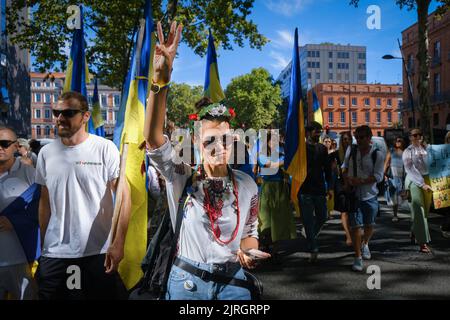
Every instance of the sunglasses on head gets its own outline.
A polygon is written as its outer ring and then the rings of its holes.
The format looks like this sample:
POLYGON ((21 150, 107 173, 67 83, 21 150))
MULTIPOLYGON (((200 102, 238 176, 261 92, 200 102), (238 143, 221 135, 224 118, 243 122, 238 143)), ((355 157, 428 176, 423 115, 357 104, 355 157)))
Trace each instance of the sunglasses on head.
POLYGON ((61 114, 65 118, 71 118, 75 116, 75 115, 79 113, 83 113, 83 111, 78 109, 71 109, 59 110, 53 109, 52 112, 54 116, 54 117, 58 118, 61 114))
POLYGON ((221 137, 219 136, 220 137, 211 136, 205 139, 202 143, 203 147, 205 148, 209 146, 221 143, 222 147, 226 149, 227 148, 231 146, 234 142, 234 138, 233 135, 227 134, 226 134, 221 137))
POLYGON ((18 140, 13 141, 7 140, 0 140, 0 147, 4 148, 2 149, 6 149, 8 148, 18 140))

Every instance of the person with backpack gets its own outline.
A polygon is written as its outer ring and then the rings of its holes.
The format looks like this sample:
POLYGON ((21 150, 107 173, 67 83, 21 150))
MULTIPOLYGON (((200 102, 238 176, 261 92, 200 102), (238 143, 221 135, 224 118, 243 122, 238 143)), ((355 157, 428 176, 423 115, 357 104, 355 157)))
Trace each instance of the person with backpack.
POLYGON ((373 235, 375 222, 379 208, 377 183, 382 182, 384 177, 384 155, 375 146, 371 145, 372 131, 368 126, 358 126, 355 132, 355 137, 357 141, 357 145, 348 149, 346 155, 343 166, 345 170, 346 188, 352 190, 354 197, 353 202, 355 203, 349 211, 349 218, 351 229, 353 246, 355 253, 355 258, 352 267, 353 271, 363 271, 363 257, 366 261, 371 259, 371 255, 369 247, 369 241, 373 235), (361 228, 365 227, 363 237, 361 234, 361 228))
POLYGON ((234 138, 230 129, 230 122, 235 114, 234 110, 221 103, 212 103, 210 99, 204 98, 195 105, 199 111, 195 116, 200 129, 194 139, 199 148, 200 154, 202 160, 198 171, 194 171, 189 164, 177 163, 172 155, 172 146, 167 136, 162 135, 166 110, 166 102, 173 64, 183 28, 173 21, 167 41, 164 40, 161 22, 157 26, 159 42, 156 46, 153 65, 154 73, 145 117, 144 137, 147 143, 148 153, 152 163, 165 179, 171 223, 176 235, 179 231, 176 250, 167 283, 166 300, 251 300, 251 294, 243 268, 254 268, 259 257, 266 258, 271 256, 258 251, 258 192, 256 184, 250 176, 229 166, 234 138), (180 205, 182 206, 181 225, 177 218, 180 205), (180 199, 187 199, 180 203, 180 199))

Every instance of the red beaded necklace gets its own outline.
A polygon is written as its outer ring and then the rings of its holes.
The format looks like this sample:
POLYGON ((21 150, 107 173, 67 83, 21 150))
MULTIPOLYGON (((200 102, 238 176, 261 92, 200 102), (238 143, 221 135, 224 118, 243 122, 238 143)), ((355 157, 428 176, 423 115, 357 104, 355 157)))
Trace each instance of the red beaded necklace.
POLYGON ((232 181, 233 187, 233 193, 235 197, 235 201, 237 214, 237 221, 236 226, 230 239, 226 241, 220 240, 221 232, 220 228, 216 222, 222 214, 218 212, 218 211, 211 202, 207 188, 204 186, 205 205, 203 206, 208 215, 210 222, 211 229, 214 237, 217 242, 223 245, 227 245, 232 242, 236 238, 238 231, 240 223, 240 212, 238 200, 238 191, 234 176, 231 169, 229 167, 229 175, 232 181))

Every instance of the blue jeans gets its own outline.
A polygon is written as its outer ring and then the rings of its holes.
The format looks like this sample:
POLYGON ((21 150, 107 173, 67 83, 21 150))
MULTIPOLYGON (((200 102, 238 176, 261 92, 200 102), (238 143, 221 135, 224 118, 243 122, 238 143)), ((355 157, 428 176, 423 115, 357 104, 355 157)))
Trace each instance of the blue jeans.
MULTIPOLYGON (((173 265, 169 276, 166 296, 166 300, 251 300, 251 296, 250 291, 246 288, 209 281, 205 281, 198 277, 174 265, 173 265)), ((210 264, 201 263, 193 261, 184 257, 177 257, 199 269, 212 272, 214 267, 210 264)), ((243 280, 246 280, 242 267, 239 267, 231 273, 225 274, 228 276, 243 280)))
POLYGON ((318 244, 317 237, 320 231, 327 219, 327 210, 326 203, 327 205, 326 197, 324 196, 307 195, 301 194, 299 198, 299 202, 305 230, 307 240, 308 248, 309 252, 318 252, 318 244))
POLYGON ((357 212, 349 213, 349 224, 352 229, 356 228, 360 228, 363 226, 374 226, 375 222, 378 211, 379 205, 377 198, 378 197, 374 197, 370 199, 363 201, 358 201, 358 208, 357 212))

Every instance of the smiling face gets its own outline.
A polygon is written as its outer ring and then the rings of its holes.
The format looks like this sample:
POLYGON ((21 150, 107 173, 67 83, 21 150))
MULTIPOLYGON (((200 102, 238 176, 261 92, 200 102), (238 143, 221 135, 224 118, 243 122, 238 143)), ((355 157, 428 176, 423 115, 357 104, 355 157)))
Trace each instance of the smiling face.
POLYGON ((66 100, 59 100, 56 107, 53 110, 53 115, 57 120, 56 122, 58 130, 58 135, 63 138, 69 138, 79 131, 84 129, 88 120, 89 120, 90 112, 81 110, 80 105, 77 100, 73 99, 68 99, 66 100))
POLYGON ((11 130, 7 129, 0 129, 0 142, 1 140, 0 149, 0 164, 6 163, 7 162, 12 160, 10 159, 14 159, 14 155, 18 150, 18 146, 16 141, 17 139, 16 135, 11 130))
POLYGON ((199 141, 196 141, 199 143, 201 155, 204 163, 205 164, 216 166, 219 165, 224 165, 228 164, 231 156, 234 139, 228 122, 223 122, 206 120, 202 120, 202 124, 199 141))

